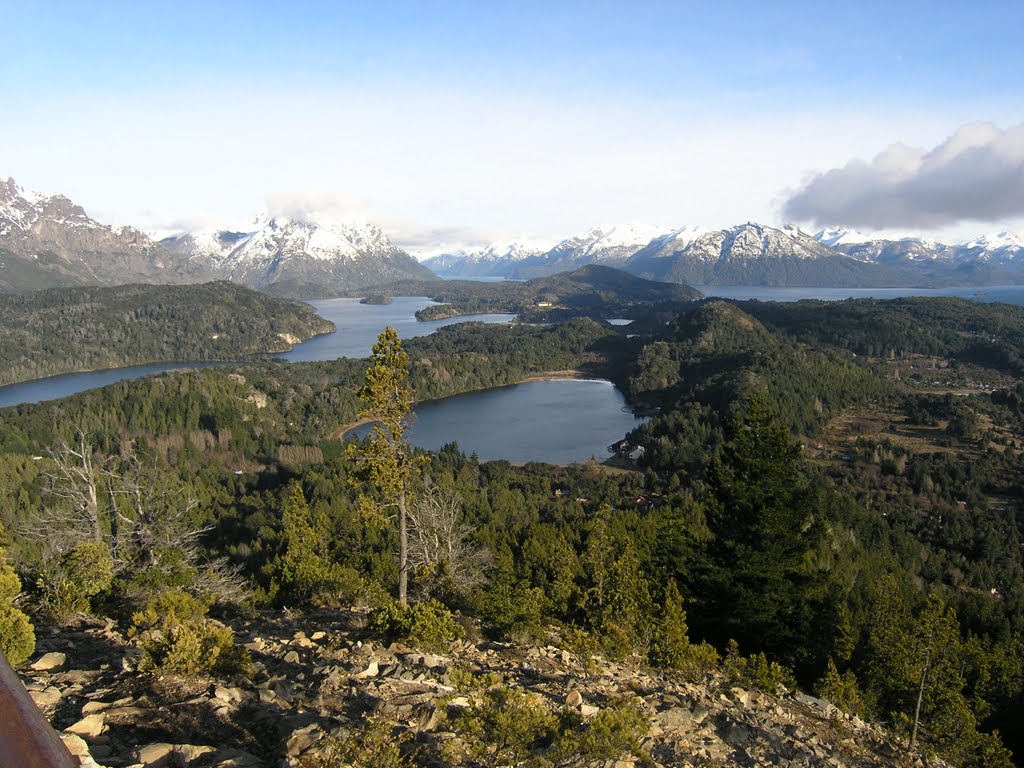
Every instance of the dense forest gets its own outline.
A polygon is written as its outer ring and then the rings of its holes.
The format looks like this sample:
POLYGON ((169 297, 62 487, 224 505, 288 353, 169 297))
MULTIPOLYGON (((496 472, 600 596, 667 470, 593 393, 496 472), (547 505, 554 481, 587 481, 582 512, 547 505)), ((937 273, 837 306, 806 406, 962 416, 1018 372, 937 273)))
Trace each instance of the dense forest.
POLYGON ((287 351, 295 342, 334 330, 333 324, 317 316, 310 305, 271 297, 224 281, 204 284, 176 286, 128 285, 109 288, 62 288, 19 294, 0 294, 0 385, 64 373, 172 361, 240 360, 264 353, 287 351))
MULTIPOLYGON (((711 667, 746 670, 750 682, 766 689, 799 685, 864 718, 882 722, 904 741, 961 766, 1009 766, 1024 750, 1016 727, 1024 710, 1024 497, 1024 386, 1019 379, 1024 309, 948 300, 780 304, 692 302, 635 312, 629 333, 583 317, 548 326, 461 324, 403 343, 407 384, 418 401, 509 383, 543 371, 577 368, 610 378, 653 417, 625 440, 646 449, 638 464, 559 466, 478 461, 451 444, 435 454, 398 450, 395 442, 342 444, 337 429, 368 413, 366 399, 382 360, 289 364, 267 361, 125 382, 51 403, 21 406, 0 412, 0 517, 37 622, 63 620, 78 611, 101 612, 145 630, 168 600, 204 599, 189 632, 210 632, 204 611, 239 597, 224 585, 222 565, 245 585, 251 606, 372 606, 371 626, 387 638, 441 642, 459 632, 452 611, 480 618, 496 637, 538 638, 552 625, 584 652, 631 659, 696 681, 711 667), (41 519, 54 531, 72 530, 74 486, 66 467, 94 467, 95 532, 88 540, 31 535, 41 519), (409 607, 394 600, 404 551, 390 501, 399 488, 408 507, 409 607), (146 568, 130 541, 157 540, 146 568), (194 531, 199 548, 182 547, 172 532, 194 531), (138 487, 153 489, 141 514, 138 487)), ((163 645, 146 649, 156 667, 188 662, 163 645)))

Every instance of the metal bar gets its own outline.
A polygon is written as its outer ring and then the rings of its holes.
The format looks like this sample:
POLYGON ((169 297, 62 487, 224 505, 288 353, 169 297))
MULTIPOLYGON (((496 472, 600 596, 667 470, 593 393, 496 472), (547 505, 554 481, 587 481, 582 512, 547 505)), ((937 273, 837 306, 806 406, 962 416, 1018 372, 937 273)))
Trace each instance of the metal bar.
POLYGON ((24 687, 1 651, 0 653, 0 768, 77 768, 78 764, 24 687))

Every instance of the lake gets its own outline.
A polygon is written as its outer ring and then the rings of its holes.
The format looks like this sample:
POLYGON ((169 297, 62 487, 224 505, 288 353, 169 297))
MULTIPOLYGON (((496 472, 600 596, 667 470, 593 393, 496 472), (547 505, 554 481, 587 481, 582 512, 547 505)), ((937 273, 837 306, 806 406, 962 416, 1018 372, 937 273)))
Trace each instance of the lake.
MULTIPOLYGON (((610 381, 582 379, 530 381, 510 386, 469 393, 416 405, 416 419, 406 434, 411 444, 429 450, 437 450, 447 443, 457 442, 461 450, 485 460, 505 459, 516 462, 538 461, 561 464, 606 459, 612 455, 609 446, 646 420, 633 414, 620 391, 610 381)), ((363 436, 371 430, 368 424, 350 431, 350 435, 363 436)))
POLYGON ((341 298, 309 301, 319 315, 335 323, 337 330, 333 333, 313 338, 295 346, 291 351, 274 356, 289 361, 311 361, 328 360, 344 357, 360 358, 369 356, 380 332, 390 324, 402 340, 430 334, 442 327, 463 322, 507 323, 515 318, 515 314, 489 314, 469 315, 422 322, 415 319, 415 312, 437 303, 423 297, 395 297, 389 305, 360 304, 359 299, 341 298))
MULTIPOLYGON (((331 360, 340 357, 368 357, 380 332, 390 323, 403 339, 430 334, 441 327, 461 322, 478 321, 493 323, 508 323, 516 316, 509 314, 474 315, 423 322, 415 320, 415 312, 435 303, 425 297, 395 297, 390 305, 361 304, 359 299, 334 299, 309 301, 321 316, 335 323, 337 330, 296 345, 291 351, 273 356, 290 361, 308 361, 331 360)), ((79 392, 104 386, 123 380, 138 378, 170 370, 232 364, 220 362, 168 362, 88 372, 67 374, 0 387, 0 408, 26 403, 32 403, 65 397, 79 392)))
POLYGON ((850 298, 868 298, 889 299, 912 296, 932 297, 949 296, 985 302, 1002 302, 1011 304, 1024 305, 1024 285, 978 287, 922 288, 820 288, 811 287, 783 288, 769 287, 700 285, 695 287, 708 297, 716 297, 729 299, 789 302, 803 299, 842 300, 850 298))

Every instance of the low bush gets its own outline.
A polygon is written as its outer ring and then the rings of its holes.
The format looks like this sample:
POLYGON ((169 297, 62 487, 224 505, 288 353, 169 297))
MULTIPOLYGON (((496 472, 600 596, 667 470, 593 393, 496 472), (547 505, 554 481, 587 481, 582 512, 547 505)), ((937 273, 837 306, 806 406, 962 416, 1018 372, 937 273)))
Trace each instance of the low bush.
POLYGON ((164 672, 189 677, 205 675, 228 676, 244 673, 249 665, 248 652, 235 646, 232 630, 206 616, 209 604, 178 590, 167 590, 154 597, 143 610, 133 615, 131 634, 137 638, 142 655, 139 664, 139 671, 164 672))
POLYGON ((439 651, 444 649, 452 642, 461 638, 464 633, 463 629, 456 621, 452 613, 442 603, 433 600, 409 606, 403 606, 395 601, 388 601, 370 612, 369 621, 369 628, 377 633, 403 640, 414 646, 424 650, 439 651))
MULTIPOLYGON (((27 615, 14 605, 14 601, 21 590, 21 582, 14 570, 6 561, 5 550, 0 546, 0 650, 12 666, 19 665, 28 659, 34 651, 35 643, 35 633, 27 615)), ((4 531, 0 526, 0 537, 4 531)))

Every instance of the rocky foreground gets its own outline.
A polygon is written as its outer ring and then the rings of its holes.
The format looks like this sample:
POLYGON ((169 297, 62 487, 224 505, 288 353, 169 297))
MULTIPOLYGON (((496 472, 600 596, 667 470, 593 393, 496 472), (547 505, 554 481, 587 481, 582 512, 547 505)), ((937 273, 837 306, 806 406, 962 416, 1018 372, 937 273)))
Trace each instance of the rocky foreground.
POLYGON ((628 663, 581 659, 556 645, 528 646, 482 640, 460 640, 441 654, 428 654, 396 643, 385 646, 366 627, 363 613, 321 613, 299 617, 284 615, 238 622, 237 635, 250 651, 253 663, 249 677, 230 682, 188 681, 134 672, 136 649, 113 625, 94 622, 40 634, 36 658, 19 673, 27 688, 83 766, 188 766, 249 768, 342 765, 317 758, 333 735, 343 734, 369 716, 382 722, 416 765, 447 765, 468 746, 453 727, 458 711, 478 703, 485 685, 501 684, 528 692, 536 706, 546 705, 553 711, 571 710, 586 722, 614 700, 631 699, 648 721, 636 754, 602 762, 607 766, 905 766, 924 765, 920 759, 903 751, 889 734, 802 693, 769 694, 732 686, 722 675, 712 675, 699 685, 628 663))

